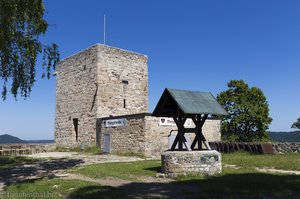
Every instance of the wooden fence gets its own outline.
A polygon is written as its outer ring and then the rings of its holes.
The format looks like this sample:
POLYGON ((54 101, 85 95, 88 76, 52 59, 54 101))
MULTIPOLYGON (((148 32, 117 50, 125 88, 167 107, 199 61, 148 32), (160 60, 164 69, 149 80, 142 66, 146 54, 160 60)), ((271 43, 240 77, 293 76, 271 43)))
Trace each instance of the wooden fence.
POLYGON ((247 151, 254 154, 274 154, 274 152, 275 152, 271 143, 267 143, 249 142, 225 142, 222 141, 218 142, 209 142, 211 149, 217 150, 217 151, 225 153, 229 153, 244 150, 242 151, 247 151))
POLYGON ((0 155, 3 156, 10 156, 27 155, 37 153, 45 152, 45 146, 44 146, 41 144, 3 144, 1 145, 0 146, 0 155))

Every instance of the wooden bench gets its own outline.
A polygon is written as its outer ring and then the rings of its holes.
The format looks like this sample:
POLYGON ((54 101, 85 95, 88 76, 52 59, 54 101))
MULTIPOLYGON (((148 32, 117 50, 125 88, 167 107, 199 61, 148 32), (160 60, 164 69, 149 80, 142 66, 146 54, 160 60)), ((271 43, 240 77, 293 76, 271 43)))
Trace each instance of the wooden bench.
POLYGON ((2 146, 0 146, 0 152, 1 156, 6 156, 10 155, 11 151, 11 150, 2 146))
POLYGON ((21 150, 23 154, 22 147, 21 145, 11 145, 10 150, 11 148, 11 153, 10 151, 11 155, 16 155, 14 156, 19 155, 20 155, 21 150))

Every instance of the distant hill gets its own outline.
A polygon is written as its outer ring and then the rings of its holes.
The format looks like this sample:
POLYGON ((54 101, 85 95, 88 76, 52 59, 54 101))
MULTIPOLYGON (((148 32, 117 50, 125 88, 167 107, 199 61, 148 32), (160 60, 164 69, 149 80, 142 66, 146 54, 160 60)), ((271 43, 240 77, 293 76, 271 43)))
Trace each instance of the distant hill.
POLYGON ((2 134, 4 135, 0 135, 0 144, 32 144, 36 143, 34 144, 54 143, 54 140, 23 140, 14 136, 6 134, 2 134))
POLYGON ((295 131, 291 132, 269 132, 269 137, 270 135, 271 140, 279 142, 300 142, 300 131, 295 131))
POLYGON ((0 144, 12 144, 21 143, 25 143, 27 142, 23 140, 14 136, 9 135, 7 134, 3 134, 5 135, 0 135, 0 144))

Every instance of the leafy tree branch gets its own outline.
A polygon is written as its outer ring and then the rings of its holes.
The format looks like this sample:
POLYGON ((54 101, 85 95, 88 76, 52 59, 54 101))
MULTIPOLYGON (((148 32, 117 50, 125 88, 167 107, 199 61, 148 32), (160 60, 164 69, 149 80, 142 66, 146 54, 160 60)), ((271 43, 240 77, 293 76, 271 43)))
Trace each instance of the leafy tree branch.
POLYGON ((296 122, 293 123, 291 127, 291 128, 300 129, 300 117, 299 117, 296 122))
POLYGON ((42 77, 50 78, 51 71, 54 70, 59 60, 59 55, 58 46, 54 43, 50 45, 44 45, 39 41, 39 37, 46 34, 48 23, 43 18, 45 11, 43 0, 0 0, 0 75, 2 86, 2 99, 5 100, 7 95, 8 86, 8 82, 11 82, 10 91, 16 99, 18 92, 25 98, 28 97, 35 82, 36 72, 35 65, 39 54, 43 55, 42 63, 43 71, 42 77))

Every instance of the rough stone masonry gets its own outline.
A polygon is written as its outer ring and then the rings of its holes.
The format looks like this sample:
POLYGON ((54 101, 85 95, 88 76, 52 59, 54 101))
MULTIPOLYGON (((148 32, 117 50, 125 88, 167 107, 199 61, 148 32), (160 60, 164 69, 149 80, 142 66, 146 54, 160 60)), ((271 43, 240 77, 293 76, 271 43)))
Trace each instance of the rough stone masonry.
MULTIPOLYGON (((98 144, 103 148, 103 133, 108 133, 112 135, 111 145, 111 151, 134 152, 146 155, 159 155, 160 152, 167 149, 168 145, 166 139, 170 130, 175 127, 159 126, 159 119, 149 116, 148 111, 148 73, 147 56, 133 52, 100 44, 96 44, 59 62, 57 67, 56 92, 55 136, 55 141, 57 146, 68 147, 74 147, 80 145, 89 145, 98 144), (114 127, 107 128, 101 127, 103 118, 121 118, 125 115, 124 120, 128 121, 126 126, 114 127), (130 115, 138 115, 141 114, 146 114, 145 119, 141 118, 130 117, 130 115)), ((220 120, 207 121, 208 125, 205 135, 209 141, 220 141, 220 120)))
POLYGON ((143 55, 107 46, 97 44, 93 46, 65 59, 58 64, 57 71, 56 94, 55 144, 74 146, 74 144, 83 143, 89 144, 96 143, 96 118, 107 117, 111 115, 130 114, 143 112, 147 112, 148 108, 148 80, 147 57, 143 55))
POLYGON ((162 166, 162 173, 163 173, 170 177, 176 177, 180 175, 214 175, 222 172, 221 155, 220 153, 214 150, 209 150, 207 151, 168 151, 163 153, 161 158, 162 166))

